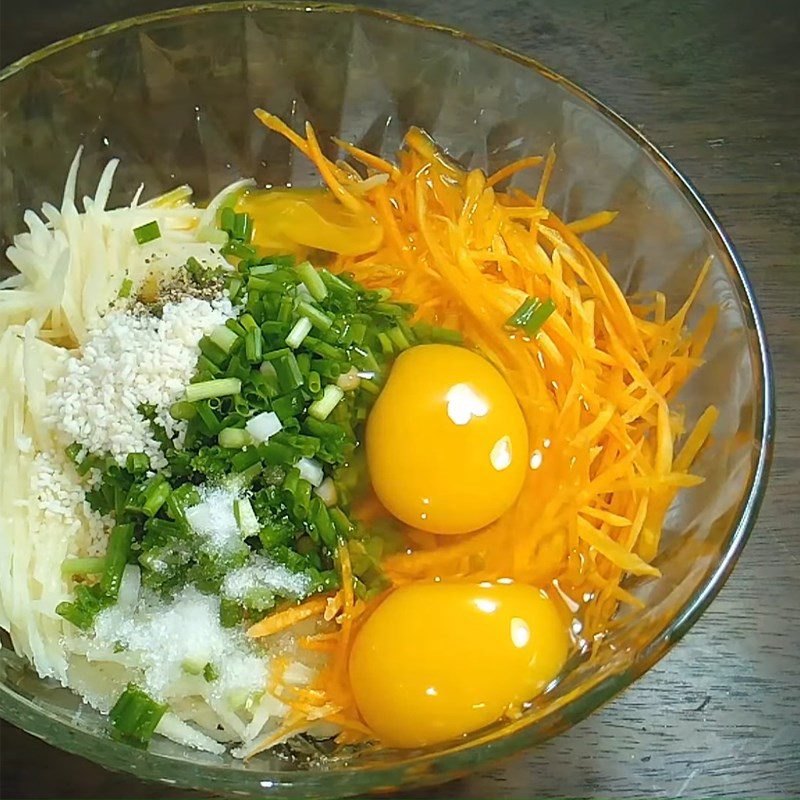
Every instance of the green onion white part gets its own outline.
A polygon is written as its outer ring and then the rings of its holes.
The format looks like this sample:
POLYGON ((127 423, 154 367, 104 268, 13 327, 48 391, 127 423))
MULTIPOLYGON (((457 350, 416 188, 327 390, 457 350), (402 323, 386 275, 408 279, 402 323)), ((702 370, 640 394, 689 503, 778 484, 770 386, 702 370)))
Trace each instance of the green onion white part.
POLYGON ((325 420, 344 396, 343 390, 339 387, 330 383, 324 388, 322 397, 310 405, 308 411, 309 415, 319 420, 325 420))
POLYGON ((302 457, 297 461, 295 465, 299 471, 302 479, 307 481, 314 487, 319 487, 322 483, 324 478, 324 474, 322 465, 314 459, 306 457, 302 457))
POLYGON ((301 345, 303 341, 310 332, 312 328, 311 320, 307 317, 301 317, 293 326, 285 341, 287 345, 293 349, 297 349, 301 345))
POLYGON ((245 428, 255 442, 267 442, 273 436, 282 430, 283 427, 278 415, 271 411, 269 412, 263 412, 249 419, 245 428))

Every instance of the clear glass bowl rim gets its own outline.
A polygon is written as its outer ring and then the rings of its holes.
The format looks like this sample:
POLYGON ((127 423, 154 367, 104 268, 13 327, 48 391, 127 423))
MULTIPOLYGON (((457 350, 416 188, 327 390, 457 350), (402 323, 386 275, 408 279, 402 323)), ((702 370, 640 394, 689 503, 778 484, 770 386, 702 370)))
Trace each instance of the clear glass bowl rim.
POLYGON ((752 530, 765 493, 773 449, 775 424, 774 377, 762 316, 750 281, 737 251, 715 215, 689 180, 633 125, 580 86, 529 57, 459 30, 408 15, 353 5, 312 2, 270 2, 266 0, 232 1, 174 8, 110 23, 56 42, 14 62, 0 71, 0 83, 22 70, 72 46, 128 29, 160 21, 203 14, 276 9, 295 12, 364 15, 403 25, 435 31, 479 47, 520 64, 557 83, 605 117, 629 137, 656 162, 693 209, 733 268, 733 282, 744 308, 747 325, 757 339, 752 347, 757 357, 757 402, 754 444, 759 448, 756 465, 716 567, 664 628, 637 653, 627 671, 606 676, 568 704, 539 717, 532 725, 516 725, 509 734, 479 736, 463 744, 454 744, 387 765, 337 766, 329 771, 308 770, 231 770, 230 766, 198 764, 147 751, 131 761, 113 750, 131 748, 106 738, 53 720, 47 713, 6 685, 0 683, 0 717, 53 745, 114 769, 129 771, 143 778, 189 787, 275 797, 333 797, 386 789, 443 782, 542 742, 578 722, 630 685, 668 652, 694 624, 726 582, 752 530), (237 787, 233 790, 231 779, 235 771, 237 787))

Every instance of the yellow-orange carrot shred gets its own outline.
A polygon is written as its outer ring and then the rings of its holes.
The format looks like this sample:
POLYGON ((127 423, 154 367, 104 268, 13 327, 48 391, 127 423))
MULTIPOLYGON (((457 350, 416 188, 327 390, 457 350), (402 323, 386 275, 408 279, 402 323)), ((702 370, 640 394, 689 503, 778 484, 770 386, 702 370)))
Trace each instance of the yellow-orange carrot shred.
MULTIPOLYGON (((687 317, 711 265, 709 260, 698 270, 696 282, 682 307, 670 318, 662 292, 627 300, 603 258, 593 253, 579 236, 613 222, 616 212, 603 210, 567 224, 544 205, 556 158, 555 151, 518 160, 487 176, 478 170, 466 171, 444 154, 422 130, 411 128, 394 164, 347 143, 335 142, 352 158, 381 176, 381 183, 359 192, 354 174, 325 158, 310 125, 304 139, 274 116, 257 111, 264 125, 284 136, 314 163, 334 196, 351 211, 369 213, 384 229, 376 251, 356 256, 335 254, 328 268, 337 273, 349 273, 369 288, 390 288, 395 299, 417 305, 416 319, 460 330, 467 345, 476 348, 502 372, 518 400, 528 425, 532 465, 517 503, 500 519, 472 535, 440 537, 409 531, 406 550, 383 561, 384 572, 395 585, 436 577, 490 580, 505 577, 541 586, 557 581, 559 592, 582 603, 582 619, 587 638, 606 629, 620 602, 640 608, 641 602, 620 585, 626 575, 659 576, 651 562, 657 553, 664 517, 677 492, 701 481, 688 471, 710 436, 718 411, 710 406, 684 435, 684 417, 674 407, 674 398, 701 361, 716 318, 716 309, 709 310, 693 332, 685 330, 687 317), (556 309, 535 338, 504 327, 507 319, 528 296, 554 300, 556 309), (522 170, 542 166, 539 189, 532 196, 516 187, 499 188, 522 170)), ((337 553, 343 587, 333 599, 316 598, 267 618, 249 629, 250 636, 266 636, 309 617, 318 616, 324 632, 304 640, 309 649, 327 653, 328 660, 312 689, 320 694, 297 696, 293 709, 342 726, 341 741, 359 741, 371 736, 357 712, 348 684, 347 665, 352 636, 366 605, 354 599, 348 549, 342 546, 337 553)))
POLYGON ((250 627, 247 632, 249 637, 256 638, 271 635, 290 627, 308 618, 320 615, 324 612, 327 605, 327 597, 316 596, 298 606, 291 607, 282 611, 279 611, 264 618, 250 627))

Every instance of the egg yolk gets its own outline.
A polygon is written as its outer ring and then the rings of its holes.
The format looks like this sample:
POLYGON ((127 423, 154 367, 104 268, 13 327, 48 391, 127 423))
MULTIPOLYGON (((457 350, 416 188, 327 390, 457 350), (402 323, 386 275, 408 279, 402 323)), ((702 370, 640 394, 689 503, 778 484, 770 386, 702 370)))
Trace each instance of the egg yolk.
POLYGON ((273 190, 246 192, 237 202, 236 211, 249 213, 253 221, 252 243, 261 250, 268 252, 294 253, 298 248, 318 249, 345 255, 356 255, 375 250, 381 243, 383 232, 382 227, 366 208, 361 214, 345 209, 327 190, 271 189, 273 190))
POLYGON ((463 347, 434 344, 413 347, 399 355, 368 418, 365 443, 370 475, 376 496, 391 514, 412 527, 439 534, 458 534, 474 531, 497 519, 515 502, 523 484, 527 462, 528 436, 525 421, 516 399, 501 374, 486 359, 463 347))
POLYGON ((354 697, 362 717, 386 746, 407 748, 439 743, 478 729, 500 718, 509 707, 517 706, 538 694, 558 675, 566 660, 569 644, 566 622, 545 592, 523 584, 471 584, 424 582, 405 585, 391 592, 370 615, 355 636, 349 660, 349 674, 354 697))

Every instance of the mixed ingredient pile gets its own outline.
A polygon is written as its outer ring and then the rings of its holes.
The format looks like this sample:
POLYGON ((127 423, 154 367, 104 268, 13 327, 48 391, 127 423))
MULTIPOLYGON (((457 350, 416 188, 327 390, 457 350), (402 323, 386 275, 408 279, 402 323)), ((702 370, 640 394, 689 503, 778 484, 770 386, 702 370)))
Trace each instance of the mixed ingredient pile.
POLYGON ((270 114, 256 114, 315 164, 327 186, 317 190, 259 190, 246 180, 230 186, 203 208, 192 205, 188 186, 124 209, 105 210, 116 163, 109 166, 82 214, 74 207, 75 160, 62 207, 25 215, 29 228, 8 252, 20 271, 0 301, 0 362, 19 380, 0 397, 4 416, 1 459, 21 465, 2 491, 5 546, 16 555, 0 576, 0 623, 41 674, 56 678, 109 716, 113 736, 144 747, 156 732, 197 749, 246 757, 298 735, 350 744, 420 747, 447 741, 521 711, 560 676, 569 655, 596 647, 619 603, 642 605, 621 583, 626 575, 658 578, 654 560, 664 517, 677 492, 701 482, 688 472, 717 419, 711 406, 690 431, 672 399, 698 365, 714 324, 714 308, 688 333, 685 320, 710 266, 706 263, 686 304, 669 318, 663 294, 632 304, 579 236, 614 219, 606 212, 566 225, 542 204, 555 157, 528 157, 491 175, 462 169, 413 128, 396 164, 337 141, 362 169, 326 158, 311 126, 303 138, 270 114), (537 195, 501 186, 520 171, 544 165, 537 195))

